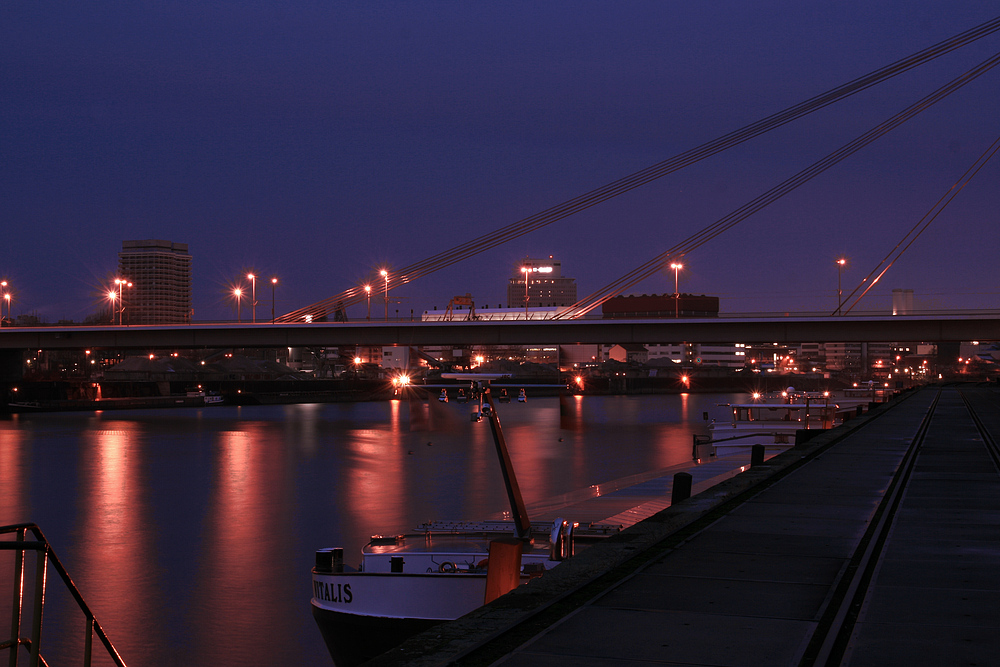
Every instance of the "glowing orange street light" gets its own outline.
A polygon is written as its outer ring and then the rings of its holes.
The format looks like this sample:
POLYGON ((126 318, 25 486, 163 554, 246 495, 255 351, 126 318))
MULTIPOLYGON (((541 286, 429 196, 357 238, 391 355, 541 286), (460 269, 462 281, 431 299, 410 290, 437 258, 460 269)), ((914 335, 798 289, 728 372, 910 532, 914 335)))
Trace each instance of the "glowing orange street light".
POLYGON ((670 263, 670 268, 675 272, 675 318, 679 318, 679 272, 684 266, 680 263, 670 263))
POLYGON ((241 298, 243 293, 242 289, 237 287, 233 290, 233 294, 236 300, 237 308, 237 315, 238 323, 241 322, 241 316, 240 312, 241 298))
MULTIPOLYGON (((122 324, 123 306, 123 287, 127 281, 125 279, 115 278, 114 282, 117 287, 118 308, 119 324, 120 326, 122 324)), ((113 324, 113 317, 112 322, 113 324)))
MULTIPOLYGON (((0 287, 3 291, 3 298, 7 304, 7 317, 12 320, 11 311, 11 294, 7 290, 8 285, 7 281, 0 281, 0 287)), ((0 326, 2 326, 3 315, 2 308, 2 304, 0 304, 0 326)))
POLYGON ((257 304, 255 294, 255 284, 256 276, 252 273, 248 273, 247 277, 250 281, 251 279, 252 289, 251 303, 252 307, 252 322, 255 323, 256 321, 256 306, 257 304))
POLYGON ((364 285, 364 289, 366 293, 367 305, 367 314, 366 319, 370 321, 370 306, 371 294, 372 286, 369 284, 364 285))
POLYGON ((118 296, 117 292, 113 289, 109 289, 107 293, 107 297, 110 301, 111 315, 111 324, 114 324, 115 314, 115 303, 118 296))
POLYGON ((272 307, 271 311, 272 317, 272 324, 276 323, 275 322, 275 287, 278 281, 277 277, 272 277, 271 281, 272 287, 272 307))
POLYGON ((838 305, 837 314, 841 314, 842 304, 842 294, 841 283, 842 271, 846 263, 846 258, 841 258, 836 261, 838 269, 838 305))
POLYGON ((385 284, 384 298, 385 300, 385 321, 388 321, 388 307, 389 303, 388 298, 388 272, 385 268, 380 271, 380 275, 384 278, 385 284))
POLYGON ((529 298, 529 278, 531 270, 530 267, 521 267, 520 271, 524 273, 525 287, 525 319, 528 320, 529 298))

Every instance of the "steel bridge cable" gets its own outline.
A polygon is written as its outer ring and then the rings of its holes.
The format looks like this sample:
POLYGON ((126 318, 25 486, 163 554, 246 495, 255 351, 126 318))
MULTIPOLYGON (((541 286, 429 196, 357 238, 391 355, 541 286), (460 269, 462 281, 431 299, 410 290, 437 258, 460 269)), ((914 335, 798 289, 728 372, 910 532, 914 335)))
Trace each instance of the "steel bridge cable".
POLYGON ((785 181, 638 267, 619 279, 559 312, 552 319, 579 318, 630 287, 658 272, 666 261, 688 253, 709 241, 854 153, 980 76, 1000 63, 1000 52, 943 86, 785 181))
MULTIPOLYGON (((799 118, 1000 30, 1000 16, 891 64, 718 138, 536 214, 390 273, 388 286, 392 289, 502 244, 636 188, 799 118)), ((364 301, 367 296, 360 287, 352 287, 334 296, 277 318, 281 322, 301 321, 306 315, 321 316, 338 307, 343 307, 364 301)))
POLYGON ((976 160, 963 175, 904 236, 889 253, 851 292, 845 300, 850 299, 863 286, 868 283, 866 287, 843 313, 847 313, 857 305, 860 301, 875 285, 902 255, 929 226, 938 215, 947 207, 1000 149, 1000 136, 976 160), (877 276, 872 278, 877 271, 877 276))

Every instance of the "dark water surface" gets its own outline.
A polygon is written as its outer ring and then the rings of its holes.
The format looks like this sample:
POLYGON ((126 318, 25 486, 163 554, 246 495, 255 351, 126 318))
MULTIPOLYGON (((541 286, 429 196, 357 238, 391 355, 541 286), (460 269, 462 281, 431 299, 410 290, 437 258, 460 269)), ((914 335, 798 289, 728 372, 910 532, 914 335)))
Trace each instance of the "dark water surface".
MULTIPOLYGON (((330 660, 310 613, 310 572, 316 548, 343 545, 348 565, 360 563, 360 550, 371 534, 402 532, 427 519, 481 519, 508 507, 488 425, 469 422, 469 405, 391 402, 19 415, 0 419, 0 524, 38 522, 128 665, 330 665, 330 660)), ((573 397, 561 424, 558 398, 541 398, 497 406, 523 494, 529 503, 628 475, 690 461, 692 433, 703 429, 702 412, 731 397, 716 394, 630 397, 573 397)), ((51 576, 41 646, 50 665, 80 664, 84 620, 51 576)), ((0 627, 9 628, 12 553, 0 552, 0 627)))

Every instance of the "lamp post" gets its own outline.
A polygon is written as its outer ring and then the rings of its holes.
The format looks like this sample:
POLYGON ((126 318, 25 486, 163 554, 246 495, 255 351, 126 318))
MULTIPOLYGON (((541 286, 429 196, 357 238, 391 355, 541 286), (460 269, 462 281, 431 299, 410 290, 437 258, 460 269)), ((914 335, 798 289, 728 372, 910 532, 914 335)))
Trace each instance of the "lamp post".
POLYGON ((842 270, 846 263, 846 258, 839 258, 836 262, 838 269, 838 302, 837 315, 841 314, 842 304, 842 293, 841 284, 842 270))
POLYGON ((234 296, 236 300, 237 308, 237 318, 239 324, 241 321, 240 307, 241 303, 242 289, 238 287, 233 290, 234 296))
POLYGON ((364 285, 364 289, 366 293, 367 305, 367 314, 366 319, 370 321, 370 317, 371 293, 372 288, 370 284, 364 285))
POLYGON ((679 272, 684 266, 680 263, 671 263, 670 268, 674 270, 675 276, 675 291, 674 295, 675 299, 675 318, 679 318, 679 272))
POLYGON ((118 317, 120 327, 123 323, 123 288, 127 282, 125 279, 116 278, 114 282, 117 287, 118 293, 117 295, 118 299, 118 317))
POLYGON ((527 322, 529 313, 529 285, 530 267, 521 267, 521 271, 524 273, 525 289, 525 318, 527 322))
POLYGON ((385 284, 384 298, 385 300, 385 321, 388 321, 388 314, 389 310, 388 307, 389 303, 388 298, 388 271, 384 269, 380 270, 380 275, 384 278, 385 284))
POLYGON ((256 276, 250 272, 247 276, 248 279, 251 280, 252 288, 251 304, 252 306, 252 322, 255 323, 256 321, 256 306, 257 304, 255 294, 255 284, 256 276))
POLYGON ((112 326, 114 323, 116 306, 115 308, 115 302, 118 297, 116 290, 112 288, 108 290, 107 297, 110 301, 111 321, 112 326))
POLYGON ((278 280, 276 277, 272 277, 271 281, 272 287, 272 306, 271 310, 272 318, 272 324, 276 323, 275 322, 275 287, 278 280))
MULTIPOLYGON (((129 288, 130 290, 133 286, 133 283, 129 281, 122 281, 125 282, 125 286, 129 288)), ((127 309, 125 304, 124 302, 124 298, 122 297, 121 309, 123 311, 127 309)), ((130 323, 130 316, 131 312, 129 315, 129 325, 130 323)))
MULTIPOLYGON (((7 302, 8 314, 8 319, 12 318, 11 317, 10 310, 10 302, 11 296, 7 289, 8 284, 5 280, 0 282, 0 288, 3 292, 3 299, 7 302)), ((2 304, 0 304, 0 326, 2 326, 3 322, 2 304)))

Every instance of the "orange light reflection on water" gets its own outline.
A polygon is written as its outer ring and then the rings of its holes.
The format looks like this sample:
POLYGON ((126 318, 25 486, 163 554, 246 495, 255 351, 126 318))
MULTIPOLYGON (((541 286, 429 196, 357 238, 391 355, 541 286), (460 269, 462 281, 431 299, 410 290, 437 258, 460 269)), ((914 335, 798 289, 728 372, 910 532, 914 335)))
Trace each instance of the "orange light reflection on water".
MULTIPOLYGON (((357 430, 351 432, 347 443, 350 471, 341 478, 342 490, 335 484, 332 493, 343 492, 351 501, 340 503, 350 517, 348 521, 360 526, 367 526, 370 533, 392 530, 407 530, 413 527, 406 525, 407 507, 407 478, 403 460, 410 456, 402 434, 410 429, 404 429, 401 419, 401 401, 393 399, 390 403, 390 420, 387 428, 357 430)), ((353 563, 354 554, 346 554, 349 563, 353 563)))
POLYGON ((108 421, 84 432, 86 445, 81 454, 80 538, 85 547, 77 549, 78 562, 66 563, 89 605, 122 654, 146 655, 153 646, 161 645, 160 636, 162 625, 157 617, 160 595, 157 585, 160 575, 153 566, 155 550, 150 518, 148 485, 143 475, 144 455, 143 439, 135 424, 108 421))
POLYGON ((24 462, 24 436, 17 430, 0 426, 0 525, 7 525, 29 521, 30 510, 26 505, 24 491, 28 472, 24 462))
POLYGON ((200 584, 197 601, 202 622, 197 629, 197 656, 202 664, 280 664, 281 643, 263 641, 264 636, 280 637, 291 614, 261 605, 258 600, 280 600, 289 582, 274 574, 291 557, 290 527, 286 518, 290 502, 283 448, 270 446, 266 423, 246 422, 242 430, 218 432, 215 445, 214 478, 206 521, 203 554, 191 554, 200 561, 197 577, 200 584))

